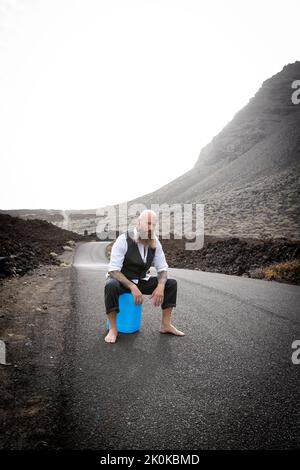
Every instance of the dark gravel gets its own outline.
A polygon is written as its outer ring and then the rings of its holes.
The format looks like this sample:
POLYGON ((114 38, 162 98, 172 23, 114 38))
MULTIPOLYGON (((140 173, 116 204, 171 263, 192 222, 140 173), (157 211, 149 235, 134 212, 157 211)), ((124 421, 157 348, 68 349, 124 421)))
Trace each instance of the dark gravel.
MULTIPOLYGON (((174 240, 160 239, 170 267, 192 269, 234 275, 253 277, 259 277, 258 272, 261 268, 271 266, 276 263, 296 260, 300 260, 300 241, 291 241, 285 238, 281 238, 273 240, 245 239, 234 237, 221 239, 216 237, 206 236, 203 249, 190 251, 185 249, 185 242, 190 240, 174 240)), ((281 281, 300 285, 300 269, 296 269, 281 281)))
POLYGON ((64 251, 63 247, 69 240, 78 241, 91 239, 76 233, 62 229, 47 221, 37 219, 31 220, 26 220, 8 215, 4 214, 0 214, 0 279, 8 276, 23 275, 28 271, 33 269, 43 264, 59 264, 60 262, 55 257, 51 257, 49 253, 54 252, 58 255, 64 251))

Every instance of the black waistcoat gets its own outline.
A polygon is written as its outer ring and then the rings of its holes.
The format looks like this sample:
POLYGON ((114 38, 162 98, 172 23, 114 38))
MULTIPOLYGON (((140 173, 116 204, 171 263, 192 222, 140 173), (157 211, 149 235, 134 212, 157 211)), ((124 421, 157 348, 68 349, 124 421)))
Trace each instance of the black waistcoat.
POLYGON ((155 254, 156 248, 152 248, 148 246, 147 260, 145 264, 142 258, 137 244, 133 238, 133 231, 134 230, 130 229, 125 232, 128 247, 124 257, 123 264, 121 271, 128 279, 139 279, 144 278, 149 271, 153 261, 155 254), (131 237, 129 234, 130 231, 131 237))

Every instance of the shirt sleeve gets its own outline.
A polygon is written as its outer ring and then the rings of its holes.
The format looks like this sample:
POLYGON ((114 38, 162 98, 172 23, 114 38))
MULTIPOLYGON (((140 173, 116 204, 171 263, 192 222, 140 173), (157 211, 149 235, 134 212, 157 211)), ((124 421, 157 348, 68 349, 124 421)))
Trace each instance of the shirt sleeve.
POLYGON ((165 255, 163 251, 163 249, 161 243, 157 237, 156 240, 156 249, 153 263, 155 268, 157 272, 164 271, 165 271, 168 269, 168 265, 166 261, 165 255))
POLYGON ((122 234, 117 237, 112 247, 109 265, 108 266, 108 272, 111 271, 121 271, 123 264, 124 257, 127 250, 127 242, 125 234, 122 234))

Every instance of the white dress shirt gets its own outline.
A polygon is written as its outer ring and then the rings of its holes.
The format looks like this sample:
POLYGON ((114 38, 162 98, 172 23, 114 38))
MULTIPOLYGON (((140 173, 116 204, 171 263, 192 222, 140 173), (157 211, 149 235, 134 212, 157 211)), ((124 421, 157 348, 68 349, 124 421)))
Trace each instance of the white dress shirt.
MULTIPOLYGON (((108 266, 108 270, 106 274, 106 278, 110 277, 109 276, 109 271, 121 271, 123 264, 123 262, 128 245, 127 243, 126 234, 122 232, 117 238, 112 247, 110 261, 108 266)), ((168 265, 166 261, 162 246, 157 236, 155 236, 156 242, 156 248, 155 255, 153 261, 154 266, 157 272, 164 271, 168 270, 168 265)), ((137 243, 142 258, 144 262, 146 262, 148 250, 148 247, 146 247, 140 242, 137 243), (143 252, 145 247, 145 253, 143 252)), ((148 280, 151 276, 151 274, 147 273, 143 280, 148 280)), ((136 227, 133 228, 135 236, 137 236, 137 231, 136 227)), ((132 279, 133 282, 138 283, 138 279, 132 279)))

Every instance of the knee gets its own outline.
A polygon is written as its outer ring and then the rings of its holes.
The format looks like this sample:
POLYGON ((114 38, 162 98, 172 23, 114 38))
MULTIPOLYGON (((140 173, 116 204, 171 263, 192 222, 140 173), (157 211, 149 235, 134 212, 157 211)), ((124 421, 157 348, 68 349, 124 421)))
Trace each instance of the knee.
POLYGON ((120 286, 120 281, 119 281, 116 279, 110 279, 105 285, 105 292, 116 291, 114 290, 119 290, 120 286))
POLYGON ((177 288, 177 280, 172 278, 168 278, 166 282, 166 286, 167 286, 174 289, 177 288))

